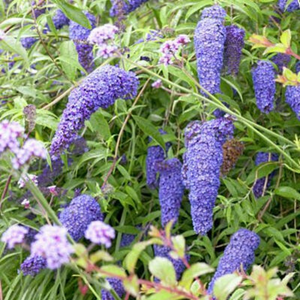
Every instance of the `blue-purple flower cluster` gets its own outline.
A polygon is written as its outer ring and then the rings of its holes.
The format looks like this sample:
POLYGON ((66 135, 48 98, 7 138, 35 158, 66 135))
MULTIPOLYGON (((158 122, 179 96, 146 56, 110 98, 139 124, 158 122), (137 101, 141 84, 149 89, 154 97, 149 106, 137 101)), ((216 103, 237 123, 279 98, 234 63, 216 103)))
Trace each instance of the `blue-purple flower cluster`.
POLYGON ((220 182, 220 170, 223 160, 223 153, 222 146, 225 141, 233 136, 234 127, 231 119, 227 118, 221 118, 209 121, 202 124, 198 121, 194 121, 188 124, 185 130, 185 145, 187 150, 184 155, 184 163, 182 171, 185 187, 190 190, 189 197, 191 205, 191 213, 195 232, 204 235, 212 228, 213 222, 213 210, 218 193, 220 182))
POLYGON ((82 195, 74 198, 71 202, 61 213, 59 219, 62 224, 68 231, 68 232, 75 241, 77 241, 83 237, 91 222, 96 221, 103 221, 103 214, 101 213, 101 209, 97 201, 93 197, 86 195, 82 195))
POLYGON ((112 16, 113 17, 122 15, 127 14, 135 10, 139 7, 144 3, 148 1, 149 0, 126 0, 128 1, 122 0, 111 0, 112 4, 112 6, 110 10, 110 16, 112 16))
POLYGON ((215 281, 219 278, 227 274, 230 274, 236 271, 246 270, 253 264, 255 257, 254 252, 258 247, 260 243, 260 239, 257 234, 249 230, 243 228, 240 229, 231 237, 230 242, 225 249, 223 257, 220 259, 219 264, 217 270, 212 279, 208 287, 208 293, 212 295, 215 281))
MULTIPOLYGON (((257 180, 255 183, 253 188, 253 192, 256 198, 258 198, 262 196, 264 189, 266 189, 270 186, 270 182, 274 175, 275 175, 275 171, 271 172, 268 177, 264 177, 257 180)), ((256 155, 255 164, 257 166, 263 163, 265 163, 269 161, 278 161, 278 155, 273 153, 260 152, 256 155)))
POLYGON ((242 50, 244 46, 244 41, 245 33, 244 29, 237 27, 239 26, 233 25, 231 25, 226 27, 226 37, 224 53, 224 68, 227 74, 237 75, 238 73, 242 54, 242 50))
POLYGON ((23 273, 23 275, 27 275, 36 276, 39 272, 47 267, 46 259, 43 257, 34 255, 30 255, 30 256, 26 258, 22 264, 21 263, 20 269, 23 273))
MULTIPOLYGON (((88 44, 87 40, 90 34, 91 30, 84 27, 73 21, 70 21, 69 32, 69 37, 74 41, 78 55, 79 62, 85 70, 89 73, 94 69, 93 58, 93 52, 92 54, 93 46, 89 44, 88 44)), ((96 22, 96 17, 91 14, 87 12, 85 14, 89 21, 92 28, 92 29, 95 28, 96 22)))
MULTIPOLYGON (((109 283, 112 289, 114 289, 118 296, 121 297, 124 295, 125 291, 121 280, 116 278, 107 278, 107 280, 109 283)), ((113 300, 115 299, 111 293, 108 290, 102 289, 101 294, 101 299, 104 300, 113 300)))
MULTIPOLYGON (((146 170, 147 184, 150 189, 154 189, 158 187, 159 181, 157 175, 158 172, 157 167, 157 162, 160 162, 164 160, 166 156, 165 153, 164 149, 160 146, 151 146, 147 148, 146 166, 146 170)), ((171 144, 170 143, 166 143, 166 153, 171 146, 171 144)), ((161 129, 158 131, 162 134, 166 134, 166 132, 161 129)), ((149 137, 149 142, 151 142, 153 138, 149 137)))
POLYGON ((175 222, 177 222, 179 214, 180 206, 184 192, 184 187, 181 172, 182 164, 177 158, 173 158, 162 162, 157 163, 157 169, 160 173, 159 186, 159 198, 161 209, 161 222, 163 226, 172 220, 175 222))
POLYGON ((295 66, 295 72, 298 74, 300 71, 300 61, 298 61, 295 66))
POLYGON ((287 86, 285 94, 286 104, 287 102, 296 115, 299 121, 300 119, 300 85, 296 86, 287 86))
POLYGON ((60 29, 64 26, 69 25, 70 21, 68 17, 61 11, 63 10, 58 9, 52 19, 54 25, 56 29, 60 29))
POLYGON ((252 69, 252 75, 253 81, 256 100, 257 106, 261 112, 266 113, 271 112, 274 108, 274 101, 276 89, 275 80, 275 70, 271 62, 265 61, 257 61, 257 66, 252 69))
POLYGON ((76 132, 84 127, 84 122, 90 118, 92 114, 100 108, 106 108, 114 104, 115 101, 119 98, 130 99, 136 96, 139 82, 134 73, 125 71, 117 67, 106 65, 106 66, 99 68, 86 77, 80 86, 71 92, 67 106, 63 113, 62 117, 55 135, 52 141, 51 150, 51 154, 54 159, 61 151, 69 147, 70 144, 75 140, 77 136, 76 132))
MULTIPOLYGON (((157 245, 154 245, 154 253, 156 257, 162 257, 166 258, 172 262, 176 274, 177 280, 179 280, 181 276, 181 275, 185 269, 185 266, 181 259, 173 259, 169 254, 169 253, 171 250, 169 247, 157 245)), ((186 254, 186 259, 189 260, 189 256, 187 255, 186 254)))
POLYGON ((277 6, 278 4, 279 9, 283 12, 287 11, 290 12, 297 10, 299 10, 300 9, 300 5, 298 1, 299 0, 294 0, 286 7, 288 0, 279 0, 277 6))
POLYGON ((197 61, 197 68, 200 85, 211 94, 220 93, 220 86, 221 70, 223 66, 223 61, 224 45, 226 38, 226 30, 223 21, 226 15, 225 10, 217 5, 211 7, 205 8, 202 13, 202 17, 196 28, 194 36, 194 43, 197 61))
POLYGON ((280 73, 281 74, 283 70, 283 67, 287 67, 291 59, 292 58, 288 55, 283 53, 279 53, 272 57, 272 61, 277 65, 278 69, 278 73, 280 73))

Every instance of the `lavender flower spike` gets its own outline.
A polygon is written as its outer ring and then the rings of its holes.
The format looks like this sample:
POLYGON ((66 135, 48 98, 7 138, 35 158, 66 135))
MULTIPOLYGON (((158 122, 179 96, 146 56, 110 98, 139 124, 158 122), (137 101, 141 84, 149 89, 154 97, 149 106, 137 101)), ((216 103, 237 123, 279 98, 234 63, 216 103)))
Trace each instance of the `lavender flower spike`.
POLYGON ((299 10, 300 8, 300 6, 298 0, 294 0, 289 4, 287 8, 286 7, 288 0, 279 0, 277 6, 278 4, 279 9, 283 12, 287 11, 290 12, 294 11, 295 10, 299 10))
POLYGON ((16 245, 21 244, 24 242, 26 235, 28 232, 28 228, 18 225, 14 225, 10 227, 2 234, 1 241, 8 244, 7 245, 8 249, 11 249, 15 247, 16 245))
POLYGON ((63 26, 68 25, 69 25, 70 21, 62 11, 63 10, 58 9, 55 14, 52 20, 54 25, 56 29, 61 29, 63 26))
MULTIPOLYGON (((272 178, 275 174, 275 171, 273 171, 268 177, 264 177, 257 180, 254 185, 253 190, 254 196, 257 198, 261 197, 263 193, 265 186, 267 189, 270 185, 270 182, 272 178)), ((255 163, 257 166, 263 163, 270 161, 278 161, 278 155, 273 153, 271 153, 259 152, 256 157, 255 163)))
POLYGON ((115 230, 110 226, 101 221, 94 221, 89 224, 89 225, 86 231, 85 232, 85 238, 91 241, 92 243, 97 244, 105 245, 106 248, 109 248, 111 245, 111 240, 115 238, 115 230))
MULTIPOLYGON (((162 162, 165 158, 165 154, 164 149, 160 146, 150 146, 147 151, 146 164, 146 168, 147 184, 150 189, 154 189, 158 187, 158 183, 157 172, 158 172, 157 167, 157 162, 162 162)), ((171 146, 171 144, 170 143, 166 143, 166 153, 171 146)), ((162 134, 166 134, 166 132, 161 129, 158 131, 162 134)), ((149 137, 149 142, 151 142, 153 138, 149 137)))
MULTIPOLYGON (((84 27, 73 21, 70 21, 69 31, 69 35, 70 39, 74 41, 78 55, 79 62, 85 70, 89 73, 94 69, 93 59, 93 55, 92 50, 93 50, 93 46, 88 44, 87 40, 90 34, 91 30, 84 27)), ((95 28, 96 22, 96 21, 95 17, 91 14, 86 12, 85 14, 89 21, 92 27, 92 29, 95 28)))
POLYGON ((24 276, 28 275, 32 276, 32 277, 36 275, 42 270, 46 268, 46 259, 40 256, 36 256, 30 255, 32 256, 27 257, 21 265, 20 268, 23 273, 24 276))
POLYGON ((189 197, 191 205, 191 213, 195 232, 204 235, 212 228, 213 222, 213 210, 218 193, 220 182, 220 170, 223 160, 223 155, 222 146, 226 139, 232 137, 234 129, 232 120, 225 118, 221 118, 209 121, 202 124, 198 121, 191 122, 185 129, 185 145, 187 149, 184 155, 184 164, 182 170, 185 187, 190 190, 189 197))
POLYGON ((91 222, 99 220, 99 221, 103 221, 103 214, 101 213, 101 209, 99 205, 96 200, 92 197, 87 195, 82 195, 74 198, 71 202, 61 213, 59 217, 60 221, 63 225, 68 231, 72 238, 76 241, 83 237, 86 230, 91 222))
POLYGON ((182 164, 177 158, 173 158, 165 161, 157 163, 157 169, 160 173, 159 188, 159 197, 161 209, 161 221, 163 226, 164 226, 173 219, 176 223, 179 215, 180 206, 184 192, 184 187, 181 172, 182 164))
POLYGON ((241 269, 246 270, 253 264, 255 257, 254 252, 258 247, 260 243, 260 239, 258 235, 251 231, 241 228, 231 237, 230 242, 225 249, 223 257, 220 259, 219 264, 217 270, 208 287, 208 293, 212 295, 215 282, 219 278, 227 274, 230 274, 236 271, 241 271, 241 269))
POLYGON ((227 74, 231 74, 236 76, 238 72, 242 54, 242 50, 244 46, 244 41, 245 33, 244 29, 240 28, 236 25, 226 26, 226 37, 224 55, 224 68, 227 74))
POLYGON ((68 241, 67 236, 67 229, 62 227, 49 225, 44 225, 41 229, 39 233, 35 237, 35 241, 31 245, 31 255, 36 256, 40 256, 46 259, 47 268, 52 269, 56 269, 60 267, 64 264, 69 262, 70 255, 75 251, 68 241))
POLYGON ((252 69, 252 75, 257 106, 260 110, 260 111, 264 113, 268 113, 274 109, 274 101, 276 89, 275 82, 275 70, 271 62, 265 61, 258 61, 256 67, 252 69))
POLYGON ((194 36, 194 43, 197 61, 197 68, 200 85, 211 94, 220 93, 220 85, 221 71, 223 64, 223 59, 224 45, 226 38, 226 31, 223 22, 227 12, 218 5, 215 5, 204 9, 202 13, 202 17, 196 28, 194 36))
MULTIPOLYGON (((110 284, 111 288, 115 290, 119 297, 121 297, 124 295, 125 291, 121 280, 116 278, 107 278, 108 283, 110 284)), ((113 300, 115 299, 112 294, 108 291, 104 289, 102 289, 101 294, 101 299, 104 300, 113 300)))
POLYGON ((285 97, 286 101, 289 105, 296 115, 299 121, 300 119, 300 86, 287 86, 285 94, 285 97))
POLYGON ((114 104, 115 101, 119 98, 130 99, 136 96, 139 82, 134 73, 125 71, 117 67, 106 65, 106 66, 99 68, 86 77, 80 86, 71 92, 67 106, 63 113, 62 117, 55 135, 52 141, 51 150, 50 150, 52 158, 56 158, 62 150, 67 149, 72 142, 77 138, 77 131, 84 127, 84 122, 90 118, 92 114, 100 108, 106 108, 114 104))

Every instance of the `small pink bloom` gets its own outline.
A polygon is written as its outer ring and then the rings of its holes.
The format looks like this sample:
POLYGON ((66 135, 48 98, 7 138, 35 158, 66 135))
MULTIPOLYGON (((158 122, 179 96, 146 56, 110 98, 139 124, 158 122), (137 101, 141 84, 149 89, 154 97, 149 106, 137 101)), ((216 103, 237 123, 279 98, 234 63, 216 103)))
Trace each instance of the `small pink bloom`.
POLYGON ((152 87, 157 89, 161 87, 162 86, 162 82, 159 78, 159 80, 156 80, 153 84, 152 82, 152 87))

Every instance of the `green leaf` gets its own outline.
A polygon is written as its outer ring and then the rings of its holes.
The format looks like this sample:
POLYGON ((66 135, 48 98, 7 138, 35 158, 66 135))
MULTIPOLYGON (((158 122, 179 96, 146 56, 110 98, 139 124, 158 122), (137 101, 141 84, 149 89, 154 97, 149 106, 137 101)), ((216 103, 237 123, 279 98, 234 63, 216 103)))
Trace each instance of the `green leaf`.
POLYGON ((189 269, 185 270, 182 276, 182 278, 179 284, 180 285, 187 289, 189 289, 194 279, 202 275, 213 272, 214 270, 213 268, 208 265, 204 263, 196 263, 192 265, 191 266, 189 269))
POLYGON ((179 257, 183 258, 185 254, 185 238, 181 235, 176 235, 178 236, 171 237, 171 238, 174 248, 179 256, 179 257))
POLYGON ((165 150, 165 144, 163 139, 161 135, 157 129, 147 120, 141 117, 137 116, 133 116, 133 117, 137 124, 140 129, 146 134, 151 137, 165 150))
POLYGON ((91 25, 89 21, 83 12, 78 8, 74 6, 63 0, 53 0, 52 2, 56 3, 57 5, 63 12, 68 18, 82 26, 89 29, 92 29, 91 25))
POLYGON ((290 187, 286 186, 281 186, 274 191, 276 195, 282 196, 282 197, 291 199, 295 199, 300 201, 300 193, 299 193, 294 189, 290 187))
POLYGON ((149 269, 152 275, 161 280, 161 282, 167 285, 171 286, 175 286, 176 284, 176 274, 172 262, 166 258, 162 257, 155 257, 149 264, 149 269))
POLYGON ((85 71, 78 62, 78 56, 74 43, 71 41, 65 41, 60 44, 59 52, 60 50, 60 55, 59 59, 63 70, 70 80, 75 80, 76 76, 76 70, 78 69, 84 72, 86 72, 85 71))
POLYGON ((90 260, 94 263, 98 263, 97 262, 102 260, 105 261, 113 261, 113 257, 107 252, 102 250, 99 250, 94 253, 93 252, 90 256, 90 260))
POLYGON ((19 41, 18 41, 14 38, 10 36, 6 36, 3 40, 0 41, 0 48, 9 52, 19 54, 23 59, 25 63, 26 67, 29 67, 29 64, 27 52, 23 47, 19 41))
POLYGON ((242 277, 236 274, 227 274, 216 280, 213 291, 214 291, 214 296, 219 300, 227 300, 228 296, 237 288, 242 281, 242 277))
POLYGON ((134 275, 133 276, 124 280, 123 283, 125 290, 130 294, 135 297, 138 296, 139 290, 138 276, 134 275))
POLYGON ((114 265, 105 265, 107 266, 102 266, 99 273, 97 273, 97 277, 107 277, 120 276, 125 277, 127 276, 125 270, 122 268, 118 266, 114 265), (100 272, 103 271, 103 273, 100 272))
POLYGON ((266 49, 263 54, 266 55, 264 54, 273 53, 285 53, 287 49, 286 45, 280 44, 279 43, 274 46, 266 48, 266 49))
POLYGON ((291 38, 291 30, 289 29, 287 30, 285 30, 282 34, 280 38, 281 43, 287 48, 291 47, 290 46, 291 38))

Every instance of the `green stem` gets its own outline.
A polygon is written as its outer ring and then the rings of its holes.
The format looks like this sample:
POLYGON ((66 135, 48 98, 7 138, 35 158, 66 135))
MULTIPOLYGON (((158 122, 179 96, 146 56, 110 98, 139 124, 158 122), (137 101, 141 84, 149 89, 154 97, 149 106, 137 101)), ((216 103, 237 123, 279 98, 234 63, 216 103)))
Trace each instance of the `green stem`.
POLYGON ((239 114, 232 111, 228 108, 218 99, 212 95, 199 85, 198 85, 206 94, 210 96, 213 100, 200 95, 165 78, 130 60, 125 57, 122 58, 127 61, 127 62, 139 68, 145 72, 160 79, 165 82, 202 100, 207 102, 229 114, 235 117, 240 121, 246 126, 251 129, 255 132, 269 144, 273 147, 285 157, 294 167, 298 169, 296 172, 300 172, 300 165, 289 156, 283 149, 278 146, 263 134, 257 130, 258 129, 265 132, 290 145, 296 147, 294 143, 282 136, 278 134, 243 117, 239 114))

